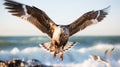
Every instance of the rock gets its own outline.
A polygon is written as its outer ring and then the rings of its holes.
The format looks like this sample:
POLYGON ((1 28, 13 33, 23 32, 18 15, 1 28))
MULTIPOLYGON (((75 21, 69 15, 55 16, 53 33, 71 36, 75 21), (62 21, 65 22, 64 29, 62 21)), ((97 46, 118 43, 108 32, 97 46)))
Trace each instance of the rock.
POLYGON ((25 62, 21 60, 15 59, 11 59, 13 60, 10 60, 7 62, 9 67, 25 67, 25 62))
POLYGON ((8 64, 5 62, 0 60, 0 67, 8 67, 8 64))
POLYGON ((39 60, 35 59, 30 59, 26 61, 22 61, 21 59, 11 59, 13 60, 8 60, 5 62, 6 61, 1 61, 0 59, 0 67, 52 67, 54 66, 49 66, 42 64, 39 60))

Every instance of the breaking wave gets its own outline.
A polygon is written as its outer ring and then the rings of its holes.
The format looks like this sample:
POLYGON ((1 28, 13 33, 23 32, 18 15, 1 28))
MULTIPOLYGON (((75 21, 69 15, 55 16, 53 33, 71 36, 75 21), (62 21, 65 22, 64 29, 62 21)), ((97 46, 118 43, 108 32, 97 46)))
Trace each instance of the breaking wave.
MULTIPOLYGON (((51 54, 48 52, 47 52, 41 48, 39 47, 29 47, 22 49, 22 50, 16 47, 12 48, 14 49, 8 50, 0 50, 0 60, 7 60, 15 58, 20 59, 28 60, 29 59, 37 59, 42 63, 47 65, 60 66, 64 67, 68 66, 69 67, 69 66, 74 67, 106 67, 104 63, 95 61, 90 58, 91 53, 92 54, 100 56, 103 56, 106 49, 108 49, 115 48, 115 49, 109 62, 110 62, 111 67, 120 67, 120 44, 105 44, 99 43, 97 44, 96 44, 90 47, 86 47, 78 49, 73 48, 65 53, 64 55, 64 59, 65 60, 61 61, 58 54, 57 56, 58 57, 54 59, 52 55, 53 54, 51 54)), ((79 43, 78 45, 80 45, 79 43)))

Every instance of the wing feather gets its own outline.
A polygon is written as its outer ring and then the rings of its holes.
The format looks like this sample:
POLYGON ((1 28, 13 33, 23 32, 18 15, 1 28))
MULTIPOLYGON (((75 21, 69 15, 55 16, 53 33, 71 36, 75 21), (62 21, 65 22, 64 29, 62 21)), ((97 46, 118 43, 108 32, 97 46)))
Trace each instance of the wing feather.
POLYGON ((77 19, 77 20, 70 24, 68 26, 70 34, 70 36, 71 36, 79 31, 84 29, 88 26, 99 22, 104 19, 104 18, 108 13, 108 11, 110 7, 109 5, 108 7, 100 10, 94 11, 90 11, 86 13, 77 19))
POLYGON ((9 12, 13 15, 21 18, 28 21, 34 25, 44 33, 46 33, 49 37, 53 38, 52 37, 55 27, 57 27, 57 25, 47 16, 45 12, 33 6, 32 7, 27 5, 23 4, 13 1, 9 0, 5 0, 4 6, 5 5, 7 6, 4 8, 8 9, 8 13, 9 12))

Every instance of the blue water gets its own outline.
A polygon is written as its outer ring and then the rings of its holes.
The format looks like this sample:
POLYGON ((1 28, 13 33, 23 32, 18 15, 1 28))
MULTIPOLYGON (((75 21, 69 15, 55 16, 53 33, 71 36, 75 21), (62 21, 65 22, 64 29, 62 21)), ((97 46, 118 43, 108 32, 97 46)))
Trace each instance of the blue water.
MULTIPOLYGON (((29 47, 40 46, 38 44, 47 42, 51 41, 49 40, 51 39, 46 36, 22 36, 20 37, 0 37, 0 50, 11 49, 15 47, 18 47, 19 49, 23 49, 27 47, 29 47)), ((120 43, 120 36, 72 36, 74 37, 70 37, 69 41, 81 43, 79 44, 81 45, 77 45, 73 48, 78 48, 78 49, 82 47, 89 47, 94 45, 98 43, 103 43, 112 44, 116 44, 120 43)))
MULTIPOLYGON (((89 55, 93 54, 103 56, 106 49, 110 49, 115 48, 115 50, 111 58, 112 58, 112 63, 113 63, 113 61, 117 64, 111 64, 111 65, 115 67, 115 66, 119 66, 120 62, 120 36, 76 36, 70 37, 69 41, 76 42, 77 42, 77 45, 76 45, 68 51, 64 53, 64 59, 65 60, 61 61, 58 54, 56 59, 53 58, 53 55, 41 48, 39 45, 41 43, 49 42, 50 40, 51 39, 46 36, 23 36, 19 37, 0 37, 0 60, 5 60, 13 58, 27 59, 31 59, 34 58, 39 60, 44 64, 48 65, 57 64, 64 65, 68 64, 69 65, 73 64, 74 65, 78 65, 79 63, 79 66, 84 67, 86 67, 82 65, 87 64, 91 62, 89 59, 90 59, 89 55)), ((99 67, 101 66, 97 66, 95 67, 99 67)))

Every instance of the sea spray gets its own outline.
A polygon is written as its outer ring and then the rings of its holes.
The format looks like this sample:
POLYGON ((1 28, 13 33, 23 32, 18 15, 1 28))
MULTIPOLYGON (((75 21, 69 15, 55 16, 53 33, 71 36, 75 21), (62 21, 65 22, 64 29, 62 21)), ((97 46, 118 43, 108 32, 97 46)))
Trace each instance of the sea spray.
POLYGON ((88 37, 78 36, 76 37, 72 37, 71 36, 70 41, 76 42, 76 41, 80 43, 76 45, 73 48, 68 51, 66 51, 64 55, 64 59, 62 62, 59 58, 59 56, 58 55, 56 59, 52 58, 54 57, 50 53, 42 49, 39 45, 41 43, 47 42, 50 40, 45 37, 6 37, 0 38, 0 60, 7 61, 5 60, 18 59, 26 61, 32 59, 36 59, 40 61, 43 64, 50 66, 50 65, 54 66, 61 66, 66 67, 64 66, 81 67, 90 67, 88 66, 95 67, 101 67, 101 66, 105 67, 105 64, 100 62, 93 61, 89 56, 91 54, 93 54, 101 56, 103 55, 105 50, 108 49, 110 49, 114 47, 115 49, 112 56, 110 60, 110 63, 112 67, 120 67, 120 37, 88 37), (5 43, 6 42, 8 43, 5 43))

